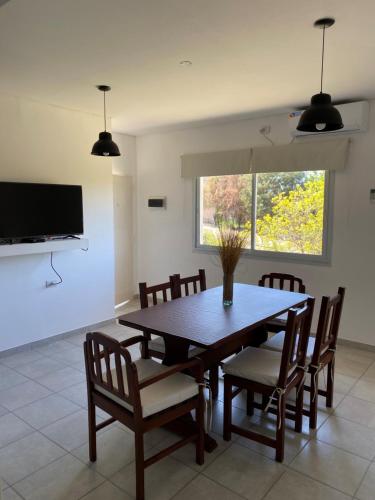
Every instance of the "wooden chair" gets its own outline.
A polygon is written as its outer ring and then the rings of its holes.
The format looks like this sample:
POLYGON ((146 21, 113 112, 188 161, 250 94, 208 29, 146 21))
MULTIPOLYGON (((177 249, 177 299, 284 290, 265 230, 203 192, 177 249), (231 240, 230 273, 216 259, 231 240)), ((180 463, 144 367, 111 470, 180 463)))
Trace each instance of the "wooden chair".
POLYGON ((96 432, 117 420, 132 430, 135 435, 136 487, 136 500, 144 500, 144 474, 147 467, 190 442, 196 441, 196 462, 201 466, 204 462, 204 423, 203 364, 198 358, 169 368, 151 359, 139 359, 133 362, 127 347, 142 342, 147 342, 144 336, 140 336, 121 342, 101 333, 88 333, 84 345, 88 398, 89 448, 90 461, 96 461, 96 432), (162 426, 188 413, 195 409, 197 429, 174 444, 144 460, 144 434, 162 426), (112 416, 106 421, 96 424, 96 406, 112 416), (187 370, 195 374, 195 379, 183 373, 187 370))
POLYGON ((276 449, 276 460, 282 462, 284 457, 284 450, 286 407, 286 399, 294 387, 297 391, 297 399, 294 413, 291 418, 295 420, 295 431, 300 433, 302 429, 303 405, 303 389, 305 374, 305 360, 314 303, 314 299, 310 298, 302 309, 289 309, 284 347, 282 353, 269 351, 264 349, 249 347, 244 350, 233 359, 223 365, 224 377, 224 440, 229 441, 233 432, 247 438, 266 445, 276 449), (275 439, 251 431, 232 424, 232 399, 245 388, 247 392, 247 415, 253 415, 254 407, 258 407, 254 400, 254 393, 259 393, 268 398, 268 403, 265 410, 277 414, 277 427, 275 439))
MULTIPOLYGON (((151 297, 153 306, 158 303, 158 293, 162 295, 163 302, 167 302, 169 298, 171 300, 206 290, 206 278, 204 269, 199 269, 198 274, 192 276, 181 278, 179 274, 173 274, 168 282, 157 285, 149 286, 145 283, 140 283, 139 288, 141 308, 145 308, 149 307, 151 297)), ((143 332, 148 341, 147 345, 141 355, 145 358, 150 357, 163 360, 165 355, 165 348, 164 339, 160 337, 152 339, 149 332, 143 332)), ((209 381, 213 398, 217 400, 219 388, 219 371, 218 364, 209 368, 209 381)), ((204 353, 204 349, 191 346, 189 353, 189 358, 195 357, 204 353)))
MULTIPOLYGON (((271 273, 267 274, 263 274, 257 285, 272 288, 277 288, 281 290, 286 289, 293 292, 304 293, 306 292, 306 288, 302 280, 302 279, 290 274, 282 273, 271 273)), ((285 313, 266 324, 267 330, 273 332, 278 332, 283 329, 285 329, 287 317, 287 313, 285 313)))
MULTIPOLYGON (((322 299, 317 330, 315 338, 310 337, 308 344, 306 359, 310 376, 310 385, 305 385, 304 390, 310 392, 310 404, 309 409, 304 409, 304 415, 309 416, 310 428, 315 429, 317 425, 317 414, 318 396, 321 395, 326 398, 326 406, 331 408, 333 403, 334 383, 334 367, 336 346, 342 310, 345 294, 345 288, 340 287, 336 296, 332 298, 323 295, 322 299), (319 388, 319 373, 327 366, 327 386, 325 390, 319 388)), ((283 348, 285 336, 284 332, 280 332, 262 345, 262 348, 280 352, 283 348)))

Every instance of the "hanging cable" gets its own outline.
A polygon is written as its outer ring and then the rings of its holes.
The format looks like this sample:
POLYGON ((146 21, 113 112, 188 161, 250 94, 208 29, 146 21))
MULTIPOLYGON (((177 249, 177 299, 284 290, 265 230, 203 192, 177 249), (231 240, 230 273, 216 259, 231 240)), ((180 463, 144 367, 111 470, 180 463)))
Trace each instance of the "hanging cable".
POLYGON ((59 279, 59 281, 49 281, 51 282, 46 281, 46 285, 47 289, 49 287, 58 285, 63 283, 63 279, 54 266, 53 259, 53 252, 51 252, 50 255, 50 265, 52 269, 56 275, 59 279))
POLYGON ((322 46, 321 68, 321 78, 320 93, 322 93, 323 81, 324 67, 324 63, 325 45, 325 35, 326 25, 323 26, 322 46))
POLYGON ((106 91, 103 91, 104 103, 104 126, 106 132, 106 91))

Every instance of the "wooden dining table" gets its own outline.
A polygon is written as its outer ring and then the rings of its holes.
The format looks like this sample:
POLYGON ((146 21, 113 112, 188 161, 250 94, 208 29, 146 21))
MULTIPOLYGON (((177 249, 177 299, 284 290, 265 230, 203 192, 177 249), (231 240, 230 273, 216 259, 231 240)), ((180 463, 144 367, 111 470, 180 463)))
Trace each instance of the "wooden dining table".
MULTIPOLYGON (((234 288, 233 305, 223 307, 221 286, 209 289, 197 294, 180 298, 151 307, 132 312, 119 317, 119 323, 132 328, 163 337, 165 342, 165 355, 163 363, 169 365, 188 361, 190 346, 194 346, 204 348, 204 352, 198 356, 203 360, 206 369, 247 345, 256 345, 266 340, 267 334, 264 327, 266 323, 294 307, 302 306, 310 296, 304 294, 245 284, 235 283, 234 288)), ((212 451, 217 445, 216 441, 210 436, 206 434, 206 451, 212 451)), ((195 424, 191 421, 182 425, 176 426, 175 430, 181 434, 185 428, 195 424)))

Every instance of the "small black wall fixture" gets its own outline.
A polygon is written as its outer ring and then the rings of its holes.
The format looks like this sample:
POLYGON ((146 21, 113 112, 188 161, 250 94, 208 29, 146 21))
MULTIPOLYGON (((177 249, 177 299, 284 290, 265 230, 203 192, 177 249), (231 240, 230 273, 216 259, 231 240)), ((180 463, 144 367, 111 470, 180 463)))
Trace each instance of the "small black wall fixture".
POLYGON ((106 131, 106 92, 110 91, 112 87, 105 85, 98 85, 97 89, 103 92, 104 100, 104 126, 105 130, 99 133, 99 139, 93 146, 91 153, 92 155, 110 157, 116 156, 120 156, 120 152, 118 147, 116 143, 112 139, 112 134, 106 131))
POLYGON ((314 23, 314 27, 324 30, 323 31, 321 67, 321 78, 320 93, 312 96, 310 105, 302 114, 297 127, 297 130, 305 132, 326 132, 338 130, 344 127, 341 116, 339 112, 332 104, 330 95, 322 92, 323 86, 324 59, 325 39, 325 30, 333 25, 336 21, 332 18, 323 18, 318 20, 314 23))

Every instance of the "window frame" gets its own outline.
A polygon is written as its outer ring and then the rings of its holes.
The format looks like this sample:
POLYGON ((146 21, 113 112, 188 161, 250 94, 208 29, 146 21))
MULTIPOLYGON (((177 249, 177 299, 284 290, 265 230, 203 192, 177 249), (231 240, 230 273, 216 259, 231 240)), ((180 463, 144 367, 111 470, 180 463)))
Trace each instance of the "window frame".
MULTIPOLYGON (((243 255, 247 257, 260 259, 285 261, 294 262, 300 262, 308 264, 319 264, 328 265, 331 263, 332 243, 333 215, 334 171, 325 170, 325 183, 324 198, 323 221, 323 249, 321 255, 306 254, 261 250, 253 248, 244 250, 243 255)), ((196 251, 213 254, 217 253, 216 247, 211 245, 205 245, 200 243, 201 230, 200 203, 202 186, 201 177, 197 177, 194 182, 193 197, 194 222, 193 235, 193 249, 196 251)), ((256 193, 257 174, 252 174, 252 194, 256 193)), ((252 196, 252 214, 256 214, 256 196, 252 196)), ((255 237, 256 225, 252 224, 251 242, 255 242, 255 237)))

